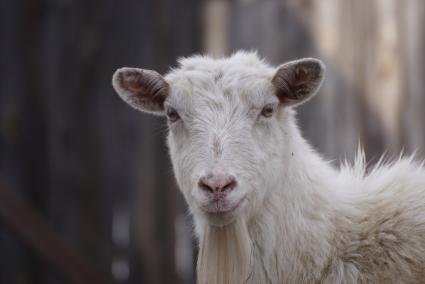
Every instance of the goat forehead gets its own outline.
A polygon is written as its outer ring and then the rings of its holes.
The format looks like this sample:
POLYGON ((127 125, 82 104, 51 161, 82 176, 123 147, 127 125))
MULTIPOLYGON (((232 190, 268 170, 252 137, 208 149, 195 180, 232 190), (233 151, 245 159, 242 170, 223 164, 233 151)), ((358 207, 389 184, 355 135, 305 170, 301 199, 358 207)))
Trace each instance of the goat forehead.
POLYGON ((243 109, 249 107, 261 106, 268 99, 265 95, 271 87, 270 79, 267 75, 261 74, 241 74, 231 75, 224 73, 211 74, 203 72, 195 72, 191 71, 173 76, 170 82, 172 86, 172 93, 169 99, 176 106, 180 105, 186 110, 189 108, 194 108, 206 111, 215 111, 239 109, 243 109))
POLYGON ((273 75, 272 69, 256 59, 251 57, 245 58, 243 65, 240 61, 241 58, 234 60, 214 60, 210 58, 202 58, 188 59, 189 62, 183 64, 166 75, 166 80, 171 84, 171 94, 168 99, 169 103, 180 112, 181 115, 192 121, 192 123, 207 124, 212 127, 225 124, 229 126, 229 122, 236 123, 241 123, 238 118, 242 119, 249 110, 262 107, 271 98, 265 94, 271 89, 271 79, 273 75))
POLYGON ((228 88, 235 88, 247 85, 251 85, 254 83, 263 79, 271 77, 271 73, 266 70, 258 69, 250 67, 240 68, 242 67, 234 68, 219 67, 221 68, 206 68, 186 70, 184 69, 176 69, 165 77, 172 83, 191 85, 195 88, 202 88, 209 89, 217 87, 228 88))
POLYGON ((198 96, 193 100, 193 104, 189 110, 192 115, 192 123, 198 127, 203 129, 208 132, 223 132, 229 129, 233 126, 242 124, 246 120, 245 115, 249 109, 249 105, 243 102, 239 96, 233 96, 224 94, 220 95, 210 94, 210 96, 198 96))
POLYGON ((179 67, 173 69, 166 75, 166 79, 172 84, 177 83, 186 85, 190 85, 194 88, 212 89, 221 86, 224 88, 235 88, 254 83, 255 81, 273 76, 274 69, 257 56, 256 52, 238 52, 227 58, 216 59, 209 56, 195 56, 179 59, 179 67))

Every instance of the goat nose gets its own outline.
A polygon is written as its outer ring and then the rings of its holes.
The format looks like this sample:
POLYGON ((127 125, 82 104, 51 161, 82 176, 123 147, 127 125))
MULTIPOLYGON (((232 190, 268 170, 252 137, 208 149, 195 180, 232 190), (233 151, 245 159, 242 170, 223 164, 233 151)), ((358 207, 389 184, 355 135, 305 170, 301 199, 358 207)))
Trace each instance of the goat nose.
POLYGON ((200 178, 199 183, 199 187, 203 190, 207 192, 213 193, 226 192, 233 190, 236 186, 236 181, 235 177, 231 175, 221 174, 208 174, 208 175, 200 178))

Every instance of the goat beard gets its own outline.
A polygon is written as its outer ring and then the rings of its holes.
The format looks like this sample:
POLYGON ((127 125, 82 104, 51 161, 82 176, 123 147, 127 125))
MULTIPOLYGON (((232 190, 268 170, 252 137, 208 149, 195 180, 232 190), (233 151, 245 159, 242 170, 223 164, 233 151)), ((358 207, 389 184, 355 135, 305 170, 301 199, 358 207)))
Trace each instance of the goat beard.
POLYGON ((246 223, 241 220, 237 220, 223 227, 206 225, 205 229, 200 241, 200 246, 197 265, 197 273, 198 283, 203 284, 247 283, 251 275, 252 271, 253 252, 251 240, 246 223))

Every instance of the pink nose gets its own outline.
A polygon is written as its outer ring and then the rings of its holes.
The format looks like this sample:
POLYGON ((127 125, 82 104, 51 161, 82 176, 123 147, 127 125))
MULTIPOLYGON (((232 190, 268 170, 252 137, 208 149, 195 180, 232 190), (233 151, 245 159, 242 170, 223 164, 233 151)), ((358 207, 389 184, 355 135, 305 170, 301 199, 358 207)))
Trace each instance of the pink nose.
POLYGON ((234 189, 235 188, 237 183, 235 177, 231 175, 227 175, 222 173, 217 174, 213 174, 211 173, 206 176, 200 178, 199 183, 199 187, 203 190, 207 192, 214 193, 220 193, 228 192, 234 189))

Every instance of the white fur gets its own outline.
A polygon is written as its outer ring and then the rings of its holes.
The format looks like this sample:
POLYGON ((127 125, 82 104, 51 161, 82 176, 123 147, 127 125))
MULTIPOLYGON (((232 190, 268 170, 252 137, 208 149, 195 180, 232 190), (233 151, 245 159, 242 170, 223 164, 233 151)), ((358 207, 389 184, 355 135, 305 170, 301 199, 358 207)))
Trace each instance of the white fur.
POLYGON ((238 52, 230 58, 220 59, 198 56, 180 60, 180 66, 164 77, 172 88, 164 106, 175 108, 182 119, 170 124, 168 143, 176 179, 194 217, 196 233, 201 242, 197 276, 200 283, 425 283, 425 170, 410 159, 400 159, 391 163, 379 165, 366 174, 364 155, 360 150, 354 165, 336 169, 320 157, 301 136, 295 121, 293 108, 279 106, 270 81, 277 70, 262 61, 253 53, 238 52), (198 179, 217 164, 237 178, 238 186, 228 196, 230 204, 242 203, 231 213, 219 217, 204 213, 202 206, 207 200, 198 187, 198 179), (265 104, 277 104, 275 114, 268 119, 258 114, 265 104), (218 155, 214 143, 219 144, 220 150, 218 155), (240 248, 233 247, 241 240, 240 248))

